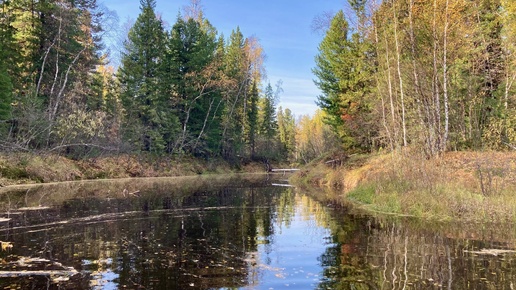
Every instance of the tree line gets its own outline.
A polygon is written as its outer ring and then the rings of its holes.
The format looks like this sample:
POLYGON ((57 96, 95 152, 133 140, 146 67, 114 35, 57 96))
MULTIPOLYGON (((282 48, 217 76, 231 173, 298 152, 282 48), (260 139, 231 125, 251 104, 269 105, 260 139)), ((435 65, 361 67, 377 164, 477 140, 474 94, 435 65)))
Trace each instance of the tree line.
POLYGON ((427 1, 405 0, 350 0, 347 17, 342 10, 335 14, 320 45, 314 70, 317 85, 323 93, 318 99, 318 104, 326 114, 325 122, 331 126, 345 148, 352 150, 374 150, 380 148, 393 150, 407 146, 420 148, 427 157, 436 156, 447 150, 482 149, 516 149, 516 101, 514 83, 516 76, 516 2, 507 0, 435 0, 427 1))
POLYGON ((208 157, 219 156, 235 162, 244 159, 272 159, 308 162, 335 148, 343 148, 348 151, 371 151, 383 148, 394 150, 407 146, 419 148, 429 157, 438 155, 447 150, 516 148, 515 78, 516 4, 507 0, 435 0, 427 1, 405 0, 350 0, 347 15, 341 10, 331 18, 320 46, 313 71, 322 94, 317 100, 321 110, 311 117, 303 116, 297 119, 289 109, 276 108, 282 85, 266 83, 263 49, 256 37, 245 37, 237 26, 226 39, 204 16, 199 0, 192 0, 190 5, 168 30, 160 16, 155 13, 155 0, 140 0, 140 15, 129 30, 123 46, 119 68, 110 67, 104 41, 106 11, 100 8, 95 0, 11 0, 0 2, 0 151, 47 151, 79 157, 106 152, 168 154, 208 157))
POLYGON ((237 26, 228 38, 218 32, 205 17, 198 0, 194 0, 176 20, 168 32, 155 10, 156 0, 140 0, 140 15, 127 33, 118 69, 108 65, 109 58, 103 40, 106 11, 100 8, 96 0, 9 0, 0 3, 0 151, 50 151, 78 158, 103 152, 167 154, 186 154, 203 157, 220 156, 236 163, 243 158, 258 159, 285 159, 294 155, 295 121, 291 110, 276 109, 282 85, 265 83, 264 51, 256 37, 245 37, 237 26))

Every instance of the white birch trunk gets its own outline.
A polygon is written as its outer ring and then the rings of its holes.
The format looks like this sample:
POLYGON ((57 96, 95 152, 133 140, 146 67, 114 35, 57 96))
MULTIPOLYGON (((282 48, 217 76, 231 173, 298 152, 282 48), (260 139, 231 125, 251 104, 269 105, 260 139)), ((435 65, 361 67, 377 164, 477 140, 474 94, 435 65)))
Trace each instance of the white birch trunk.
POLYGON ((441 142, 440 151, 446 151, 447 142, 448 138, 449 130, 449 111, 448 80, 447 49, 448 49, 447 44, 448 31, 449 19, 448 11, 449 7, 449 0, 446 0, 445 15, 445 19, 443 41, 443 87, 444 109, 444 114, 445 122, 444 133, 441 142))
POLYGON ((406 120, 405 111, 405 99, 403 85, 403 81, 401 67, 400 53, 398 36, 397 31, 398 21, 397 19, 396 8, 393 4, 393 14, 395 23, 394 26, 394 31, 395 41, 397 60, 397 69, 399 81, 400 90, 400 94, 402 114, 402 126, 403 142, 403 146, 407 146, 406 120))

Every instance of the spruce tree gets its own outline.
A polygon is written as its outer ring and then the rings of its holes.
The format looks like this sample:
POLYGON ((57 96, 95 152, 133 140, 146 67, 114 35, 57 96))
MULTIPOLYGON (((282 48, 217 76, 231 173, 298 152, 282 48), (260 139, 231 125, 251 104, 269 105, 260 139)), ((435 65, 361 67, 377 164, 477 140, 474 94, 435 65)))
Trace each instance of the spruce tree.
MULTIPOLYGON (((276 104, 279 91, 275 92, 274 91, 270 83, 266 86, 262 100, 262 112, 261 125, 260 132, 261 130, 261 135, 265 140, 265 146, 263 154, 269 157, 276 157, 276 150, 273 150, 276 143, 278 134, 278 126, 276 112, 276 104)), ((280 90, 280 86, 278 84, 278 90, 280 90)))
POLYGON ((256 83, 253 83, 249 96, 248 100, 247 119, 247 123, 246 138, 250 151, 251 159, 254 158, 256 151, 256 140, 258 133, 258 121, 259 123, 258 116, 259 92, 256 83))
POLYGON ((316 67, 312 70, 318 79, 314 82, 323 93, 318 98, 317 104, 324 110, 327 115, 326 121, 339 135, 342 139, 345 147, 366 146, 360 139, 362 134, 361 130, 368 108, 366 97, 371 89, 371 70, 366 56, 370 55, 368 44, 363 42, 358 34, 348 35, 348 24, 342 11, 339 11, 332 20, 331 25, 319 47, 319 53, 316 57, 316 67))
POLYGON ((295 141, 296 129, 295 118, 291 110, 287 108, 284 110, 280 107, 279 107, 277 115, 278 132, 280 141, 282 148, 283 154, 286 159, 293 160, 295 152, 296 146, 296 139, 295 141))
POLYGON ((244 121, 245 117, 244 106, 249 88, 250 83, 248 67, 246 65, 247 61, 244 49, 245 45, 245 39, 238 26, 230 35, 229 42, 226 48, 224 60, 224 73, 230 85, 226 87, 224 98, 225 106, 222 118, 223 135, 222 146, 222 155, 227 158, 232 158, 240 154, 244 144, 243 128, 245 127, 244 121))
MULTIPOLYGON (((8 120, 10 120, 11 116, 12 89, 13 89, 12 83, 8 73, 7 69, 3 63, 0 63, 0 128, 5 128, 8 120)), ((0 58, 2 54, 1 47, 0 48, 0 58)), ((0 137, 2 133, 0 130, 0 137)))
POLYGON ((13 39, 12 37, 13 31, 10 25, 8 16, 6 12, 7 8, 7 3, 2 3, 0 13, 0 59, 2 60, 0 63, 0 139, 5 139, 4 132, 1 131, 2 128, 7 128, 7 122, 11 117, 11 108, 13 85, 8 69, 8 65, 10 65, 12 69, 14 66, 12 62, 13 56, 13 39))
POLYGON ((156 5, 154 0, 140 0, 141 12, 128 35, 128 40, 125 44, 126 51, 123 55, 119 72, 119 78, 121 85, 121 99, 126 112, 124 128, 124 138, 141 150, 162 153, 167 148, 167 138, 172 138, 173 131, 177 129, 177 119, 171 114, 169 101, 159 90, 162 63, 165 47, 165 34, 161 20, 157 18, 154 10, 156 5))
POLYGON ((272 87, 269 82, 265 89, 263 98, 262 103, 263 101, 262 110, 261 131, 264 136, 269 140, 273 138, 277 133, 277 129, 276 104, 276 96, 272 87))
POLYGON ((179 137, 177 150, 188 151, 192 153, 200 153, 210 151, 207 144, 212 136, 211 131, 214 127, 211 122, 216 112, 215 107, 220 101, 220 95, 217 90, 217 68, 213 64, 217 44, 214 29, 209 23, 201 18, 196 19, 192 18, 185 20, 179 16, 172 29, 168 45, 165 69, 169 77, 169 81, 165 85, 166 89, 171 96, 174 103, 178 110, 182 131, 179 137))

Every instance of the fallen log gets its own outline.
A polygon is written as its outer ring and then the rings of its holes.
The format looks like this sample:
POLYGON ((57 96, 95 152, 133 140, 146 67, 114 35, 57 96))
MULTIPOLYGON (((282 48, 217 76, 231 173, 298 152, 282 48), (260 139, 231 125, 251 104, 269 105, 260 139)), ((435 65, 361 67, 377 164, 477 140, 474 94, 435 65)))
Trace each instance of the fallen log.
POLYGON ((271 169, 271 172, 293 172, 298 171, 301 169, 289 168, 287 169, 271 169))

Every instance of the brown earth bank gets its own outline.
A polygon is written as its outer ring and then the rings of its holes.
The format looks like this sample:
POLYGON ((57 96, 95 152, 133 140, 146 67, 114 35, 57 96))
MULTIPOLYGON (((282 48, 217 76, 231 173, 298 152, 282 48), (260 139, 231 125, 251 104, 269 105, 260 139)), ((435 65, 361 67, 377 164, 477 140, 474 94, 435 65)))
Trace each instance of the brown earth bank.
POLYGON ((341 153, 336 153, 323 157, 307 166, 292 178, 292 182, 298 186, 326 188, 336 200, 350 202, 355 206, 374 212, 420 217, 433 220, 457 220, 479 222, 516 222, 516 152, 448 152, 437 158, 427 159, 416 150, 408 149, 393 153, 347 156, 341 153))
POLYGON ((196 175, 209 173, 216 174, 243 172, 265 172, 266 168, 262 162, 243 161, 238 164, 231 164, 221 159, 205 159, 183 156, 174 158, 143 155, 122 155, 91 158, 80 160, 73 160, 62 156, 43 154, 15 153, 11 154, 0 153, 0 187, 18 184, 45 183, 82 180, 103 179, 112 179, 136 177, 164 177, 196 175))

